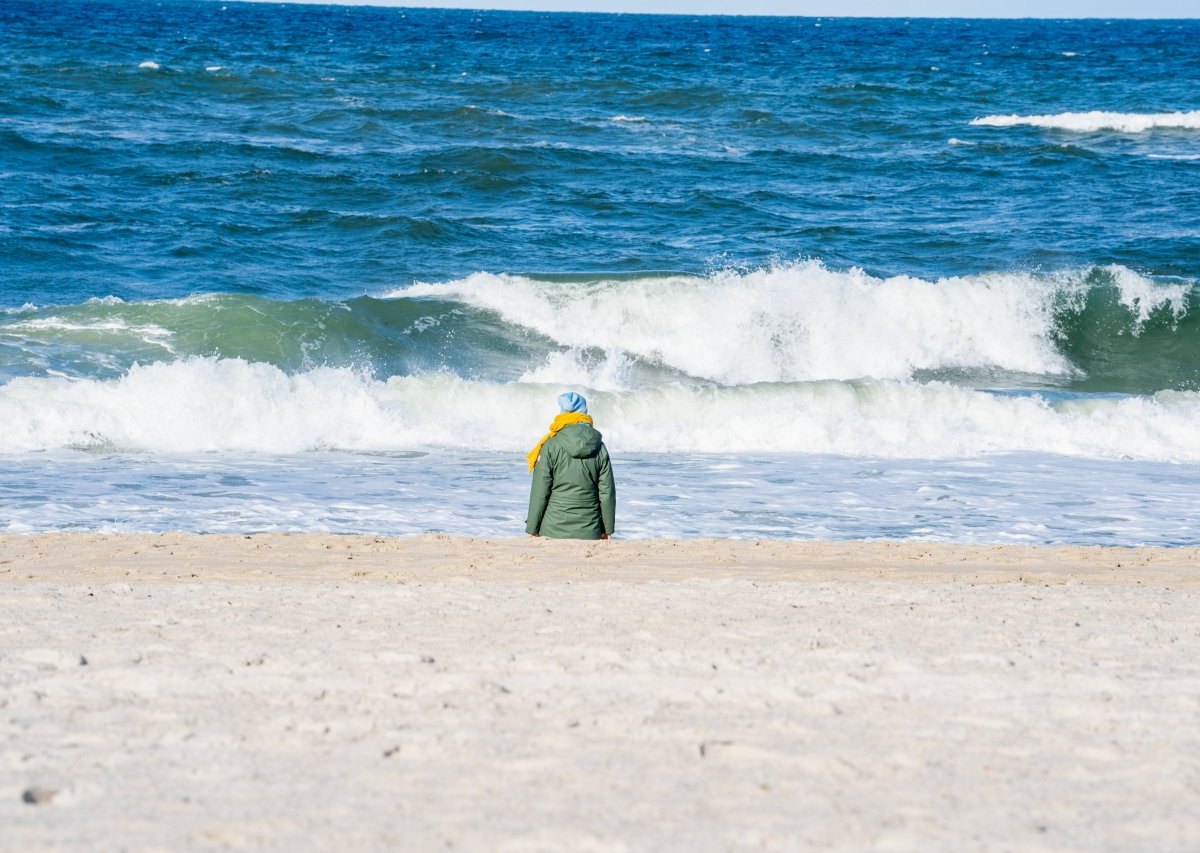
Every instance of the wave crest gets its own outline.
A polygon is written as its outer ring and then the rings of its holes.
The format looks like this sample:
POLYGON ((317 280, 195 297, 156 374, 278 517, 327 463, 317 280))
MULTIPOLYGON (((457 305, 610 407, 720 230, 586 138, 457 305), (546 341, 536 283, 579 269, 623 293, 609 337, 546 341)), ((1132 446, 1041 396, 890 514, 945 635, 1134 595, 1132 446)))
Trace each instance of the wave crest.
POLYGON ((1142 133, 1156 128, 1200 129, 1200 110, 1185 112, 1145 114, 1096 111, 1037 115, 991 115, 973 119, 970 124, 976 126, 1001 127, 1026 126, 1081 132, 1115 131, 1125 133, 1142 133))
POLYGON ((1063 311, 1082 311, 1099 278, 1114 291, 1126 315, 1121 327, 1135 336, 1155 312, 1166 309, 1177 318, 1186 313, 1191 284, 1161 285, 1120 266, 1052 276, 999 273, 931 281, 907 276, 876 278, 860 270, 836 271, 812 261, 747 272, 564 284, 518 276, 481 273, 447 283, 420 283, 390 294, 395 297, 429 297, 456 301, 497 314, 506 324, 535 332, 563 348, 624 354, 695 379, 731 385, 765 382, 911 378, 923 374, 984 370, 1067 378, 1080 372, 1060 348, 1063 311))

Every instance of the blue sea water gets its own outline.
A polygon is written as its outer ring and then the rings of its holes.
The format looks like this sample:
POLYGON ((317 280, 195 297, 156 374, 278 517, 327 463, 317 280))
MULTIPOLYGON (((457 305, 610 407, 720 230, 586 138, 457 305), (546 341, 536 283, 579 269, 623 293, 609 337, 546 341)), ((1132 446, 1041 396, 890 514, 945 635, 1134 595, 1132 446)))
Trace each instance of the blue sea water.
POLYGON ((620 488, 619 531, 628 536, 748 536, 1194 545, 1200 456, 1200 21, 967 21, 550 14, 143 0, 5 0, 0 5, 0 530, 316 530, 520 535, 528 482, 522 458, 554 414, 554 397, 568 386, 584 392, 613 453, 620 488))

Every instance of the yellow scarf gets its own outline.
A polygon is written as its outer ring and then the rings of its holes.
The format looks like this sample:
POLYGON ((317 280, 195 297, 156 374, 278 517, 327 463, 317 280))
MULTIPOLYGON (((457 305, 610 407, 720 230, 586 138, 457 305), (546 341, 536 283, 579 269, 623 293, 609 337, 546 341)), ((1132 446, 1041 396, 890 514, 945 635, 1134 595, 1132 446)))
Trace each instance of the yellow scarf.
POLYGON ((559 414, 550 426, 548 432, 527 455, 529 471, 533 470, 538 459, 543 445, 564 427, 572 424, 585 423, 590 425, 594 422, 588 414, 573 412, 559 414))

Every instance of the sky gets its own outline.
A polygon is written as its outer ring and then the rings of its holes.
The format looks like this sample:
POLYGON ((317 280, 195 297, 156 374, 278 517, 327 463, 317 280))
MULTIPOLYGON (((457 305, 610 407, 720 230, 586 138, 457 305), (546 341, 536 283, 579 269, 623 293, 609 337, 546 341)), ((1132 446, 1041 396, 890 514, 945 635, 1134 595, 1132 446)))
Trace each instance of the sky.
POLYGON ((593 11, 698 14, 752 14, 775 15, 902 17, 1073 18, 1086 17, 1109 18, 1195 18, 1200 16, 1200 0, 957 0, 792 0, 574 0, 413 0, 301 0, 305 2, 332 2, 350 5, 411 6, 447 8, 500 9, 549 11, 593 11))

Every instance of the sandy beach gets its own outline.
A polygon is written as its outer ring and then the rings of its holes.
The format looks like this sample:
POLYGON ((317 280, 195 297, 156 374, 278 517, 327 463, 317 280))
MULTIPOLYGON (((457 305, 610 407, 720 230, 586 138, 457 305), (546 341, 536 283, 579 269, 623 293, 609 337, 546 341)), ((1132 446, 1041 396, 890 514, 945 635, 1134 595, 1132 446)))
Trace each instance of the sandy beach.
POLYGON ((1200 846, 1200 550, 980 547, 923 544, 712 541, 579 543, 510 539, 60 534, 0 537, 0 847, 7 849, 243 849, 688 850, 796 849, 1183 850, 1200 846))

